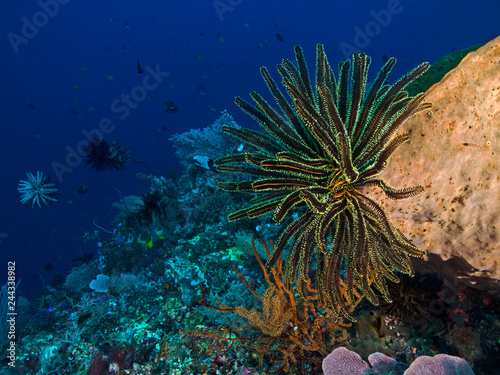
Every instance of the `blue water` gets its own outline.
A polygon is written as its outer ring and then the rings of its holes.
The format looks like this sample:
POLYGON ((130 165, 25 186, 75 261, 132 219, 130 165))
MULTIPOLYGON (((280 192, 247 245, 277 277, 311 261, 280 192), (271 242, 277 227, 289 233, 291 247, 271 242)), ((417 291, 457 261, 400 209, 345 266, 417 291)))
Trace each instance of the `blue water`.
POLYGON ((112 130, 103 137, 108 142, 114 141, 131 149, 133 157, 147 163, 151 169, 162 175, 182 172, 169 139, 173 134, 210 125, 225 108, 240 125, 252 127, 254 123, 233 104, 233 96, 247 96, 252 91, 267 93, 258 68, 264 64, 274 73, 274 66, 284 58, 293 58, 293 45, 303 45, 310 66, 314 65, 315 44, 324 42, 332 64, 345 59, 353 48, 373 56, 372 72, 382 67, 384 54, 399 59, 391 77, 398 77, 423 61, 433 62, 451 52, 491 40, 500 34, 500 3, 496 0, 485 0, 480 2, 415 0, 387 1, 280 0, 162 1, 75 1, 3 1, 0 7, 0 146, 1 177, 0 182, 0 285, 3 285, 7 260, 16 260, 16 277, 22 280, 19 290, 31 297, 57 275, 64 275, 72 259, 95 250, 96 242, 82 242, 83 232, 97 229, 92 222, 111 230, 115 212, 111 204, 120 199, 115 187, 125 195, 142 195, 150 185, 134 177, 139 172, 148 173, 142 166, 132 163, 126 171, 97 173, 77 160, 71 173, 63 173, 58 180, 53 166, 67 164, 67 155, 86 139, 83 131, 92 132, 104 118, 112 120, 112 130), (25 178, 25 172, 51 174, 62 195, 52 207, 32 208, 19 205, 18 181, 25 178), (167 113, 163 102, 138 98, 128 113, 123 112, 122 95, 138 94, 134 88, 142 84, 150 69, 162 72, 148 94, 163 101, 171 100, 177 104, 179 112, 167 113), (86 195, 76 195, 76 189, 85 183, 90 189, 86 195), (51 271, 41 271, 45 263, 55 264, 51 271), (136 72, 137 59, 144 70, 143 75, 136 72))

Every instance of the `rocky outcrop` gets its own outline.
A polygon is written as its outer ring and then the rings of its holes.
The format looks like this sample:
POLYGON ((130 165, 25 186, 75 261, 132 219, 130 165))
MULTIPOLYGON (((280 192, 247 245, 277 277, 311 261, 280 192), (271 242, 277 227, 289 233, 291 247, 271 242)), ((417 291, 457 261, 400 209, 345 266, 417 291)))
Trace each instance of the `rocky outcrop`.
POLYGON ((465 57, 460 64, 426 92, 427 100, 433 103, 432 110, 415 115, 403 125, 403 130, 411 133, 410 142, 399 148, 382 176, 393 186, 400 187, 418 184, 425 186, 425 192, 419 196, 397 202, 386 199, 381 191, 370 191, 383 205, 399 228, 419 246, 428 250, 429 254, 424 260, 414 261, 415 268, 424 272, 437 271, 457 285, 466 285, 484 289, 500 289, 500 36, 465 57))

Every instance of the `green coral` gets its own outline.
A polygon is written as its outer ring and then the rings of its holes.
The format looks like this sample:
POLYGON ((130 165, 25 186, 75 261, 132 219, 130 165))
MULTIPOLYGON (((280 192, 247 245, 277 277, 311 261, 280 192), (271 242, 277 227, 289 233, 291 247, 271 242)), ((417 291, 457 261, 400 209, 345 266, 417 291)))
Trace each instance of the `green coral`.
POLYGON ((484 45, 484 43, 479 43, 465 49, 453 52, 439 59, 422 75, 407 86, 406 90, 409 96, 413 96, 421 92, 427 91, 431 86, 440 81, 446 74, 457 66, 467 54, 478 49, 484 45))

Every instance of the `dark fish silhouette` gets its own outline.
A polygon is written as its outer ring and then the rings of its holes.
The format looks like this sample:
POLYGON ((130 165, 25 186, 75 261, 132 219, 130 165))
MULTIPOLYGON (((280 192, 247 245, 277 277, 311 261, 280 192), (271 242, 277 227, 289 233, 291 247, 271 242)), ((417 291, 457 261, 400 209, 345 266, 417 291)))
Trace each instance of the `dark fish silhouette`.
POLYGON ((147 94, 148 97, 154 100, 161 102, 167 106, 166 111, 168 113, 174 113, 178 111, 178 107, 174 102, 170 100, 164 101, 151 95, 147 94))
POLYGON ((163 103, 167 106, 166 112, 169 113, 174 113, 178 111, 178 107, 177 106, 173 101, 169 100, 168 100, 163 103))
POLYGON ((85 185, 81 185, 77 190, 76 193, 79 194, 83 195, 84 194, 89 190, 89 187, 85 185))
POLYGON ((137 73, 142 74, 143 72, 142 68, 138 59, 137 60, 137 73))
POLYGON ((72 259, 73 265, 86 264, 93 260, 95 255, 95 253, 84 253, 82 256, 72 259))
POLYGON ((53 264, 49 263, 48 263, 44 265, 43 264, 42 271, 47 272, 53 269, 53 264))

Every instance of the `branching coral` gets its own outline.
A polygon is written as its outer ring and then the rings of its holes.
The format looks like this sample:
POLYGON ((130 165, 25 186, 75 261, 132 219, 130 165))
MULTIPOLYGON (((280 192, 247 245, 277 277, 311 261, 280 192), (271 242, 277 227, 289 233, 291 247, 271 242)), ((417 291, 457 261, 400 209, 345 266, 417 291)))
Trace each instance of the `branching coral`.
MULTIPOLYGON (((199 335, 213 338, 214 342, 208 352, 227 352, 236 342, 255 351, 259 358, 258 367, 262 366, 264 357, 268 357, 271 362, 275 364, 274 369, 275 373, 282 371, 291 371, 291 373, 312 373, 321 368, 321 361, 333 348, 335 344, 346 340, 346 333, 345 328, 351 325, 343 320, 340 314, 340 309, 334 309, 321 305, 317 290, 313 289, 308 280, 307 287, 310 295, 306 300, 297 295, 296 290, 285 285, 283 281, 284 277, 281 260, 278 260, 272 269, 268 271, 264 265, 252 241, 254 253, 263 271, 268 287, 263 295, 256 293, 244 275, 234 269, 251 293, 262 301, 262 309, 248 309, 242 306, 233 307, 225 306, 218 300, 219 306, 210 305, 205 300, 205 291, 203 295, 201 304, 207 308, 226 313, 234 313, 245 319, 249 325, 240 328, 224 327, 217 331, 204 331, 182 332, 187 335, 199 335)), ((363 297, 355 290, 356 300, 354 304, 359 303, 363 297)), ((265 242, 261 240, 269 258, 271 254, 265 242)))

